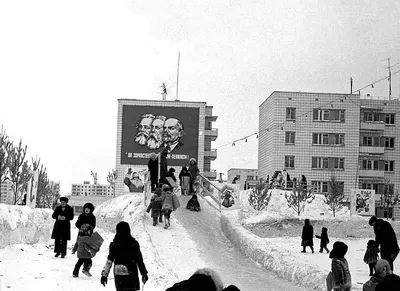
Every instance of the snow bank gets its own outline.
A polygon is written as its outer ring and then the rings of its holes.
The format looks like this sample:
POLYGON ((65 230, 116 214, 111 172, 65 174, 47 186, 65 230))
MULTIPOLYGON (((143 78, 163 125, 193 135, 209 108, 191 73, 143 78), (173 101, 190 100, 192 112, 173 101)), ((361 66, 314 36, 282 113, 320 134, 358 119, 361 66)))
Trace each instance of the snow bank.
POLYGON ((3 248, 8 245, 17 244, 31 244, 48 241, 50 238, 54 222, 51 216, 53 212, 51 209, 32 209, 27 206, 21 206, 0 204, 0 248, 3 248))
POLYGON ((267 269, 273 271, 280 277, 296 283, 313 290, 326 290, 326 285, 325 281, 327 274, 319 268, 300 261, 293 261, 292 253, 289 251, 285 251, 283 248, 270 245, 266 239, 262 239, 242 227, 239 222, 238 210, 224 212, 221 218, 221 226, 224 233, 238 249, 254 261, 259 263, 267 269))
POLYGON ((139 242, 146 267, 149 273, 149 280, 148 284, 155 286, 157 290, 164 290, 173 285, 173 283, 177 281, 178 276, 169 268, 162 263, 158 253, 148 234, 144 229, 144 223, 143 221, 145 217, 144 198, 142 194, 126 194, 113 199, 108 200, 96 208, 94 212, 97 219, 96 223, 98 227, 106 231, 115 232, 116 224, 121 221, 125 221, 130 224, 132 236, 139 242))

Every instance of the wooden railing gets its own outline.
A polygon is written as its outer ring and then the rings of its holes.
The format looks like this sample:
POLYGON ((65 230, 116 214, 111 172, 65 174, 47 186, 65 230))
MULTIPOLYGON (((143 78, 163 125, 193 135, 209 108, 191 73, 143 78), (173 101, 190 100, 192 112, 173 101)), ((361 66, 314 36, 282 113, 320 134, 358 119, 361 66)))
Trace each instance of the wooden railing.
POLYGON ((200 173, 197 180, 198 184, 198 187, 200 187, 201 191, 198 191, 200 195, 204 196, 208 196, 214 200, 218 206, 218 207, 210 203, 209 204, 220 212, 221 212, 221 198, 222 194, 221 189, 214 185, 211 181, 201 174, 200 173), (218 197, 215 197, 210 191, 211 188, 217 189, 218 197))

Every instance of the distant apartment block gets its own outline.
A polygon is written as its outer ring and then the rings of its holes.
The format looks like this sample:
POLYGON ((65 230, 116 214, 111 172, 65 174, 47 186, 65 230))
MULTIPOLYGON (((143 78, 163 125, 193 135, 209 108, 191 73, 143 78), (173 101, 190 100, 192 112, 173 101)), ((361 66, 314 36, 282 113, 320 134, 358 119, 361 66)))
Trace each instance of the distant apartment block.
POLYGON ((237 178, 235 183, 240 185, 238 189, 244 189, 246 183, 246 188, 252 188, 257 184, 258 180, 258 170, 256 169, 233 168, 232 168, 228 170, 227 178, 228 176, 227 181, 228 183, 232 183, 235 178, 237 178))
POLYGON ((9 205, 13 204, 14 194, 13 188, 11 182, 7 180, 7 181, 1 183, 0 193, 1 193, 0 199, 0 203, 9 204, 9 205))
MULTIPOLYGON (((274 171, 286 169, 291 178, 298 178, 305 174, 308 183, 316 193, 325 194, 328 190, 328 181, 331 176, 336 176, 337 180, 343 184, 345 196, 348 200, 352 188, 367 189, 374 189, 376 193, 377 214, 383 216, 380 204, 380 196, 386 187, 390 187, 395 192, 400 192, 400 104, 399 100, 380 100, 369 98, 363 98, 357 94, 312 93, 296 92, 279 92, 275 91, 259 106, 259 156, 258 163, 259 176, 265 178, 272 175, 274 171)), ((393 215, 400 218, 400 210, 395 207, 393 215)))
POLYGON ((72 196, 113 196, 113 190, 111 186, 109 185, 96 184, 92 184, 91 185, 89 181, 84 181, 84 183, 82 184, 72 184, 71 193, 72 196))

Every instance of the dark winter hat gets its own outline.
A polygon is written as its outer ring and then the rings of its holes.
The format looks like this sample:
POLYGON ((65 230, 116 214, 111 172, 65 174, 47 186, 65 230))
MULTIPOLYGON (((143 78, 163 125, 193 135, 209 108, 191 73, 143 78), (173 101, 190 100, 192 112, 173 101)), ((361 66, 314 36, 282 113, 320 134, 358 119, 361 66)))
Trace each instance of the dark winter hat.
POLYGON ((309 219, 305 219, 305 224, 308 225, 310 224, 310 220, 309 219))
POLYGON ((64 202, 68 203, 69 199, 66 197, 60 197, 60 202, 64 201, 64 202))
POLYGON ((90 209, 90 211, 92 214, 95 208, 93 204, 91 203, 85 203, 83 207, 83 210, 86 208, 90 209))
POLYGON ((343 258, 347 252, 348 248, 348 246, 344 243, 340 241, 336 241, 333 245, 333 248, 330 254, 329 258, 343 258))
POLYGON ((128 234, 130 235, 130 227, 128 223, 124 221, 122 221, 117 224, 116 229, 117 234, 125 235, 128 234))
POLYGON ((369 240, 367 244, 369 246, 374 246, 376 244, 375 240, 369 240))
POLYGON ((240 291, 240 290, 237 286, 233 285, 229 285, 229 286, 223 289, 222 291, 240 291))
POLYGON ((169 168, 168 172, 173 173, 175 172, 175 169, 173 168, 169 168))
POLYGON ((374 222, 375 222, 379 219, 375 216, 372 216, 369 221, 369 225, 372 226, 374 222))
POLYGON ((325 227, 322 227, 322 232, 327 232, 329 230, 325 227))

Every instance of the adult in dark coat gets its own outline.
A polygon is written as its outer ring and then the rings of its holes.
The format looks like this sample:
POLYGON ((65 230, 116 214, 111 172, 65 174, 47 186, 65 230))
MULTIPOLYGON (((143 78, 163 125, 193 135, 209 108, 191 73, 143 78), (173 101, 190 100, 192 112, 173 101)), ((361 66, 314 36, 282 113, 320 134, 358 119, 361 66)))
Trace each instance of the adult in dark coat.
POLYGON ((372 216, 369 221, 370 226, 373 226, 374 231, 375 235, 375 240, 376 244, 380 246, 381 258, 388 261, 393 272, 393 263, 399 253, 399 247, 396 235, 390 223, 384 220, 380 219, 379 220, 376 216, 372 216))
POLYGON ((56 207, 51 217, 56 220, 53 229, 52 233, 51 238, 55 240, 54 252, 56 253, 55 257, 59 257, 61 253, 61 258, 65 257, 67 250, 67 241, 71 239, 70 221, 73 220, 74 216, 73 208, 67 204, 69 200, 65 197, 60 197, 60 206, 56 207))
POLYGON ((107 282, 107 278, 112 265, 114 262, 114 280, 117 291, 140 290, 140 284, 138 274, 138 268, 142 276, 142 283, 144 284, 147 282, 148 278, 147 272, 140 249, 139 243, 131 236, 129 224, 123 221, 117 224, 116 229, 116 234, 113 241, 110 245, 106 264, 102 272, 101 283, 104 287, 107 282))
POLYGON ((301 237, 302 238, 302 242, 301 244, 303 247, 302 253, 305 253, 306 251, 306 246, 308 246, 311 248, 312 252, 313 253, 314 253, 313 242, 314 233, 313 232, 313 227, 310 223, 310 221, 309 219, 305 219, 301 237))
POLYGON ((179 174, 179 177, 181 189, 182 195, 187 195, 189 190, 190 190, 190 174, 188 171, 187 167, 184 166, 179 174))
POLYGON ((168 146, 161 151, 160 156, 160 183, 165 183, 167 175, 168 175, 167 163, 167 159, 169 148, 168 146))
POLYGON ((83 213, 79 215, 79 216, 75 224, 75 225, 79 230, 83 224, 89 224, 92 228, 93 230, 96 226, 96 218, 93 214, 94 208, 95 208, 93 204, 91 203, 85 203, 83 207, 83 213))
POLYGON ((198 168, 196 159, 192 158, 189 161, 189 168, 188 170, 190 174, 190 194, 194 193, 194 188, 193 186, 197 176, 200 174, 199 168, 198 168))
POLYGON ((150 158, 148 164, 148 169, 150 173, 151 189, 151 191, 154 191, 157 185, 158 181, 158 161, 157 156, 155 153, 151 153, 150 156, 150 158))

